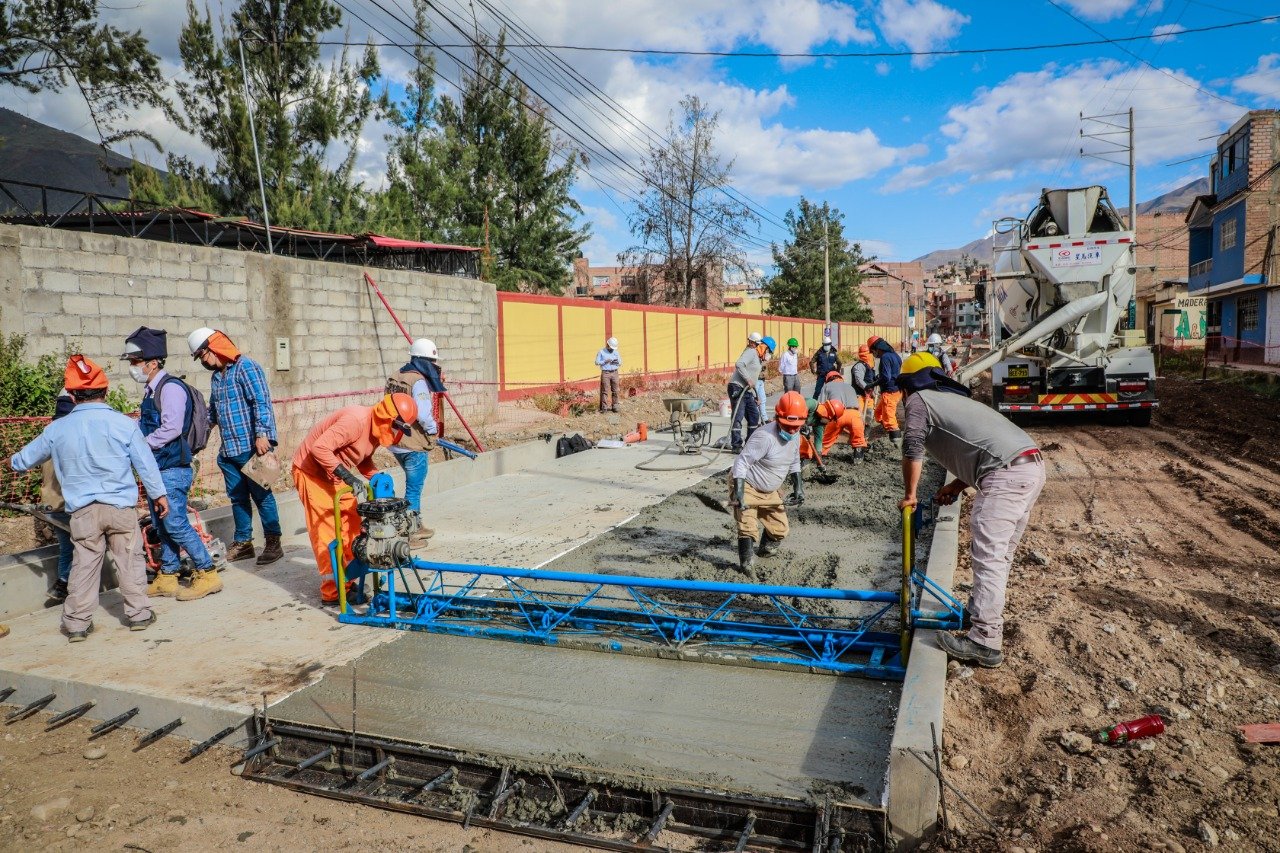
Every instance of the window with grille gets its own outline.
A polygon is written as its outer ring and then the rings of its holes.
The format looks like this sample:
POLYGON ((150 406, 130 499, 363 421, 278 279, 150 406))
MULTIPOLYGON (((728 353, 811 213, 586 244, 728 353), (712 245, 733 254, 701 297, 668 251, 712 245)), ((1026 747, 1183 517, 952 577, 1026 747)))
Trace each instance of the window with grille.
POLYGON ((1238 220, 1234 217, 1222 221, 1220 228, 1220 250, 1226 250, 1235 247, 1237 240, 1237 226, 1238 220))
POLYGON ((1239 297, 1237 307, 1239 328, 1241 332, 1257 331, 1259 327, 1259 319, 1260 299, 1257 293, 1239 297))

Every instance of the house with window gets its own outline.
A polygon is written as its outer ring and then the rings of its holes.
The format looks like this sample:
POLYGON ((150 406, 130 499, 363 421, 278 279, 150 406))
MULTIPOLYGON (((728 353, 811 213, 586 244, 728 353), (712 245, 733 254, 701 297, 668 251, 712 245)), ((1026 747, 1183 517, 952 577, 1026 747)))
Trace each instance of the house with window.
POLYGON ((1245 363, 1280 363, 1280 292, 1272 266, 1276 251, 1277 203, 1280 199, 1280 110, 1257 110, 1248 112, 1219 137, 1216 153, 1210 164, 1211 193, 1196 198, 1186 215, 1188 238, 1187 297, 1205 299, 1206 350, 1212 356, 1245 363))

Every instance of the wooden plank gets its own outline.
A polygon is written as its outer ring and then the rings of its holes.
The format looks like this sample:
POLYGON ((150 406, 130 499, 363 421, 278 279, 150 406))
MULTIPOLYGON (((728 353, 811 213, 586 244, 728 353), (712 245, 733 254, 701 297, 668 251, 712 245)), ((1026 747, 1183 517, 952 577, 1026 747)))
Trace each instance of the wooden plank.
POLYGON ((1280 723, 1265 723, 1237 726, 1242 732, 1246 742, 1255 743, 1280 743, 1280 723))

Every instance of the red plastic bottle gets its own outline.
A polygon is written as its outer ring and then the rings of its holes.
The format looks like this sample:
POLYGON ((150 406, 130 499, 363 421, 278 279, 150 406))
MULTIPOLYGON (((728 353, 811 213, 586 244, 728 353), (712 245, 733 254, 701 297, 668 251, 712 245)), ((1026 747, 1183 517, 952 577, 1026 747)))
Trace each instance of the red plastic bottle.
POLYGON ((1153 714, 1134 720, 1120 723, 1108 730, 1100 731, 1097 736, 1099 742, 1105 744, 1120 744, 1130 741, 1159 735, 1165 732, 1165 724, 1163 718, 1157 714, 1153 714))

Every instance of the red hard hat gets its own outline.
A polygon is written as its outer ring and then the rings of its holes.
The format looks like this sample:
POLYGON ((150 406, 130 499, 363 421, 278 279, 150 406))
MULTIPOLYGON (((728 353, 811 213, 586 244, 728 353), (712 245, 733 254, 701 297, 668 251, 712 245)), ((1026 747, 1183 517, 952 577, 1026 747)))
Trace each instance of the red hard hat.
POLYGON ((881 340, 881 337, 873 335, 867 339, 867 345, 868 349, 873 348, 877 342, 881 340))
POLYGON ((801 394, 795 391, 790 391, 782 395, 776 406, 775 413, 780 424, 799 427, 803 425, 808 415, 808 406, 801 394))
POLYGON ((411 395, 404 393, 394 393, 390 395, 397 416, 393 422, 394 427, 403 432, 408 432, 412 424, 417 420, 419 412, 417 403, 411 395))
POLYGON ((839 380, 843 379, 842 373, 837 370, 831 370, 825 377, 825 381, 839 380))

